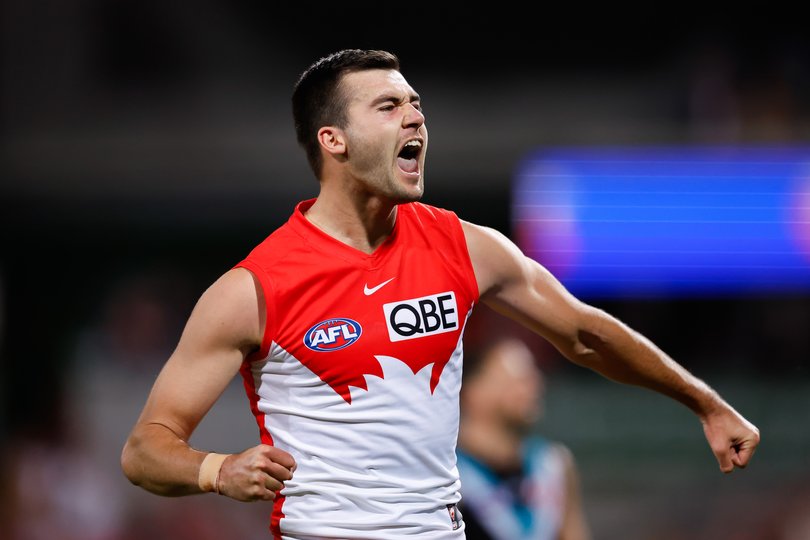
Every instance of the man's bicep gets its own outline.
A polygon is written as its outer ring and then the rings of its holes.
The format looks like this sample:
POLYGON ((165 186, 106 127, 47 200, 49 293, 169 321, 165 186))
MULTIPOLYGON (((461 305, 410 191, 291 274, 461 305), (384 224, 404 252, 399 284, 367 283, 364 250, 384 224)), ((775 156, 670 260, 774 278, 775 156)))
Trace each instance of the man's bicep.
POLYGON ((246 355, 259 346, 262 332, 262 324, 257 307, 257 292, 252 278, 246 269, 237 269, 223 276, 203 294, 192 312, 177 346, 158 376, 139 420, 139 424, 162 424, 186 441, 196 427, 237 373, 246 355))
POLYGON ((516 321, 548 339, 558 346, 569 347, 576 339, 576 333, 588 308, 569 293, 559 281, 544 267, 528 257, 509 239, 497 231, 465 223, 465 232, 471 257, 478 282, 482 301, 496 311, 516 321))

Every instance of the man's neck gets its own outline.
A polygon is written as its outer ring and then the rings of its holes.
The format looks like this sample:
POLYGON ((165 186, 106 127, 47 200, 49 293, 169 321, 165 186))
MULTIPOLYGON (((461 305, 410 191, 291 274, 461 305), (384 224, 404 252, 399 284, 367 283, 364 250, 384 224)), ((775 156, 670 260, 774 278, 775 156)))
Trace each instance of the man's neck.
POLYGON ((366 193, 348 193, 344 190, 328 189, 323 185, 320 194, 305 215, 308 220, 327 234, 348 245, 368 254, 374 252, 392 233, 396 221, 397 209, 396 204, 382 201, 379 197, 366 193))

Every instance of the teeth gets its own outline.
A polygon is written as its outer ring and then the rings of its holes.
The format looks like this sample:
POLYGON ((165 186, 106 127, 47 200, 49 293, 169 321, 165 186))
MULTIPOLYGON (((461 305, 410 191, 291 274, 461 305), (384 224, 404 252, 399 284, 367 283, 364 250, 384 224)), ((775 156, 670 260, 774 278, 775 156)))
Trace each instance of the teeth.
POLYGON ((407 142, 405 146, 410 146, 421 147, 422 145, 421 141, 417 140, 412 140, 408 142, 407 142))

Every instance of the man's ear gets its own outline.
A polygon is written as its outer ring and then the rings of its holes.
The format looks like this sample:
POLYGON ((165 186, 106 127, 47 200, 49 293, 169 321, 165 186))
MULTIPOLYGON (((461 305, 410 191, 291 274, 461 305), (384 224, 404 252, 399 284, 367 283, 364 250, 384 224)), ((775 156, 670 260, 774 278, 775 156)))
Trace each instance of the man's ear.
POLYGON ((327 126, 319 128, 317 135, 319 143, 324 150, 336 157, 340 156, 345 154, 347 150, 345 136, 344 132, 340 129, 333 126, 327 126))

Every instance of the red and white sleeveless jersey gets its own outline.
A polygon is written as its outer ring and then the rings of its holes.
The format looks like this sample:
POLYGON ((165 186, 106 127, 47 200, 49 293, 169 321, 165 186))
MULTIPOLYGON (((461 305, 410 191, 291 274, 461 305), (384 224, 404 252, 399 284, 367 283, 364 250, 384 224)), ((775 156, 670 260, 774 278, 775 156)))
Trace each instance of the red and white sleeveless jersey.
POLYGON ((261 283, 267 306, 267 323, 261 350, 246 360, 241 371, 263 443, 274 445, 294 455, 298 468, 275 500, 270 525, 275 538, 359 538, 379 540, 409 537, 463 539, 463 526, 455 510, 460 488, 455 451, 458 429, 463 329, 479 293, 460 222, 454 213, 419 203, 400 204, 392 234, 373 254, 365 254, 327 235, 303 216, 314 200, 300 202, 291 218, 237 265, 251 271, 261 283))

